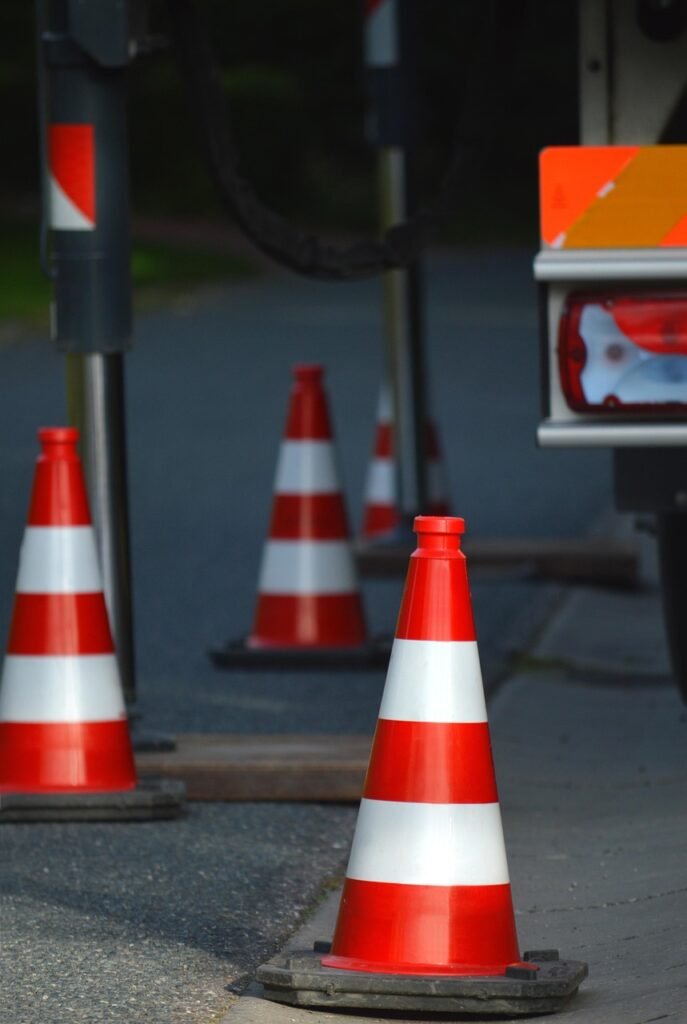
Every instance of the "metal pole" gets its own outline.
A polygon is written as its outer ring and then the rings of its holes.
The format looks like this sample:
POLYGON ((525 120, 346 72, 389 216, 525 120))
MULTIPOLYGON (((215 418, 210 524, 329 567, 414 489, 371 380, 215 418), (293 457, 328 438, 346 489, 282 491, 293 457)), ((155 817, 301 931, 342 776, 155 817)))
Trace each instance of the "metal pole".
POLYGON ((90 501, 103 578, 105 597, 114 639, 124 694, 127 703, 134 703, 136 698, 128 509, 124 388, 124 364, 122 354, 66 355, 68 415, 70 423, 78 427, 81 434, 81 453, 90 501))
MULTIPOLYGON (((425 376, 420 293, 421 273, 418 263, 408 268, 389 271, 384 275, 385 345, 393 396, 395 455, 397 471, 397 503, 404 526, 426 507, 427 493, 425 446, 426 415, 425 376)), ((380 185, 384 229, 405 220, 408 212, 407 159, 404 149, 389 147, 379 153, 380 185)))
POLYGON ((38 0, 38 23, 41 30, 39 57, 45 94, 44 181, 51 241, 50 262, 54 282, 53 333, 58 349, 66 355, 69 420, 81 431, 81 448, 104 581, 104 588, 125 696, 130 704, 136 698, 131 599, 124 404, 123 353, 130 345, 132 332, 125 71, 130 59, 128 4, 118 0, 38 0))
MULTIPOLYGON (((368 136, 378 148, 379 186, 382 230, 405 221, 414 203, 413 157, 415 148, 413 107, 415 92, 414 22, 416 14, 416 0, 366 0, 366 42, 367 76, 371 110, 368 136)), ((391 385, 394 420, 394 453, 396 462, 397 502, 404 530, 415 515, 427 508, 426 449, 426 380, 423 345, 420 265, 416 263, 410 267, 389 271, 384 276, 384 325, 386 357, 391 385)))

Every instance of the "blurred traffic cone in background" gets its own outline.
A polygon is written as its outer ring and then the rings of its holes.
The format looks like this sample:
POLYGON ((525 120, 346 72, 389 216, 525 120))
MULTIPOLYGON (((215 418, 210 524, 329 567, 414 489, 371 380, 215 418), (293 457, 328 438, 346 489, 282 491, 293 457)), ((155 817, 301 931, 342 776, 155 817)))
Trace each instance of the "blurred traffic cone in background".
POLYGON ((291 948, 260 967, 257 975, 267 998, 294 1005, 332 1009, 433 1013, 507 1016, 551 1012, 565 1007, 587 973, 586 963, 561 961, 556 950, 537 950, 520 957, 465 561, 461 548, 462 518, 418 516, 414 522, 419 547, 412 553, 334 934, 329 952, 322 955, 322 942, 306 952, 291 948))
POLYGON ((441 444, 438 425, 435 419, 429 418, 426 425, 426 443, 428 486, 428 499, 427 514, 435 516, 448 516, 450 512, 450 503, 445 461, 441 444))
MULTIPOLYGON (((399 525, 400 519, 397 504, 396 466, 394 452, 394 422, 390 388, 387 381, 383 381, 379 396, 374 446, 366 478, 363 517, 361 537, 368 540, 392 535, 399 525)), ((444 516, 449 514, 449 504, 445 467, 436 422, 430 418, 426 422, 425 445, 428 501, 427 514, 444 516)))
POLYGON ((460 549, 463 519, 420 516, 414 520, 419 544, 411 559, 331 952, 322 965, 352 970, 401 974, 498 975, 520 959, 478 654, 464 556, 460 549))
POLYGON ((323 368, 318 365, 297 365, 295 370, 285 432, 277 467, 274 504, 259 577, 257 606, 252 632, 245 641, 211 653, 219 665, 265 666, 290 668, 296 664, 353 666, 383 664, 389 648, 369 643, 350 540, 345 505, 338 478, 330 418, 322 382, 323 368))
POLYGON ((384 381, 380 390, 378 405, 374 446, 366 478, 362 529, 361 533, 364 538, 372 538, 390 534, 398 527, 399 517, 397 508, 396 477, 393 449, 393 420, 389 384, 384 381))
POLYGON ((286 429, 278 462, 271 522, 260 573, 258 602, 253 631, 248 640, 250 646, 350 647, 365 644, 366 629, 350 543, 346 512, 336 469, 332 430, 322 382, 323 369, 319 366, 296 366, 286 429))
POLYGON ((78 431, 73 428, 46 428, 38 431, 42 450, 38 457, 26 531, 22 542, 14 606, 0 689, 0 789, 3 817, 157 817, 179 812, 180 792, 155 793, 157 786, 138 787, 119 672, 109 624, 85 485, 77 451, 78 431))

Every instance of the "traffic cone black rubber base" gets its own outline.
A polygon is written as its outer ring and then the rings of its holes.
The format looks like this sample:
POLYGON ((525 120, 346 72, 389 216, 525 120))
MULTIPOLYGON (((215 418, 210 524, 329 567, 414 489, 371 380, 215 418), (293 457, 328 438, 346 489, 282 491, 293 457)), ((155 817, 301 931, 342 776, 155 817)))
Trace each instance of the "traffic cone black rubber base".
POLYGON ((317 942, 314 952, 298 951, 278 955, 258 969, 257 980, 263 985, 265 998, 292 1006, 350 1010, 425 1013, 525 1016, 557 1012, 567 1006, 588 973, 587 965, 582 962, 560 960, 557 950, 527 951, 522 958, 532 965, 519 964, 507 969, 504 976, 396 975, 332 969, 321 965, 321 958, 329 949, 329 944, 317 942))
POLYGON ((185 810, 186 788, 181 781, 149 777, 142 777, 134 789, 121 791, 79 793, 40 793, 14 792, 0 793, 0 822, 99 821, 113 821, 167 819, 180 816, 185 810))
POLYGON ((359 647, 320 648, 316 647, 252 647, 242 640, 231 643, 224 647, 210 649, 209 654, 217 668, 291 671, 295 669, 358 670, 386 669, 391 649, 391 639, 381 637, 359 647))

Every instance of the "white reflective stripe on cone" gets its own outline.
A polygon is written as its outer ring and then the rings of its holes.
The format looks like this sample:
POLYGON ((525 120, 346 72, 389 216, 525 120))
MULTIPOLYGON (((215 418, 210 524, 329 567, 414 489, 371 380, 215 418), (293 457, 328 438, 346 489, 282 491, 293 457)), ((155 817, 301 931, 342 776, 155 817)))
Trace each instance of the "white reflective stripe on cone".
POLYGON ((365 881, 438 886, 507 884, 509 879, 499 804, 438 804, 371 800, 362 798, 346 877, 365 881))
POLYGON ((20 593, 90 593, 101 591, 103 587, 92 526, 26 527, 20 551, 19 567, 16 590, 20 593))
POLYGON ((384 504, 395 505, 396 499, 395 474, 395 465, 393 459, 376 457, 370 462, 366 479, 365 498, 368 504, 384 504))
POLYGON ((95 655, 60 655, 40 656, 6 655, 0 692, 0 721, 35 723, 114 721, 126 717, 116 657, 112 654, 95 655))
POLYGON ((322 494, 337 493, 340 489, 337 476, 333 445, 327 441, 283 441, 280 447, 275 484, 275 494, 322 494))
POLYGON ((431 641, 394 638, 379 717, 385 719, 426 722, 450 722, 459 723, 486 722, 487 716, 478 650, 476 641, 431 641))
POLYGON ((260 575, 259 589, 261 593, 287 595, 323 594, 339 594, 357 591, 355 572, 349 541, 295 541, 269 540, 265 546, 260 575))

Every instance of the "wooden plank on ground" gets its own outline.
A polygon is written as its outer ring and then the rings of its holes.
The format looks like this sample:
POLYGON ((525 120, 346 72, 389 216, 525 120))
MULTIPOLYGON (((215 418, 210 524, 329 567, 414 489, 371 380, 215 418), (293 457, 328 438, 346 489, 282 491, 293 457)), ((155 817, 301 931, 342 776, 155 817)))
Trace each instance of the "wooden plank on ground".
MULTIPOLYGON (((522 566, 531 575, 554 580, 620 587, 635 587, 639 578, 639 548, 634 542, 605 537, 552 539, 528 538, 484 539, 466 537, 462 545, 469 562, 469 568, 494 570, 522 566)), ((384 577, 405 575, 413 544, 373 544, 359 542, 356 548, 356 556, 359 570, 363 575, 384 577)))
POLYGON ((370 753, 371 737, 363 735, 280 735, 178 734, 174 751, 137 753, 136 758, 138 774, 177 778, 185 781, 188 799, 217 801, 250 800, 344 802, 359 801, 370 753))

